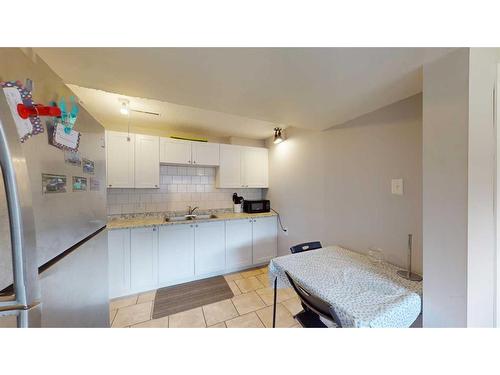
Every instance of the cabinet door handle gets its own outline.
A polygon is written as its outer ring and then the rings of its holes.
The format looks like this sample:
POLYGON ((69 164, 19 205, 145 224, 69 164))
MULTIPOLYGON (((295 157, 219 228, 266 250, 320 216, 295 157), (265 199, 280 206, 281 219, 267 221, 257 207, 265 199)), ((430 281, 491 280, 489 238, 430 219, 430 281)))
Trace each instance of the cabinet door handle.
POLYGON ((110 185, 107 186, 112 187, 111 183, 110 185))
POLYGON ((154 231, 156 231, 156 227, 154 225, 152 229, 154 231))

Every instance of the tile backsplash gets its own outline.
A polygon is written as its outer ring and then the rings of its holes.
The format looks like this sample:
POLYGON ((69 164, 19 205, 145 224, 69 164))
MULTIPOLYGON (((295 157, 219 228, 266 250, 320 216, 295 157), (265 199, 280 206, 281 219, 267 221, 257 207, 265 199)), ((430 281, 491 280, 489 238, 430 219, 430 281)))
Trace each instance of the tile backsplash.
POLYGON ((189 206, 197 206, 202 210, 228 209, 233 207, 232 196, 234 192, 246 199, 261 199, 263 194, 262 189, 216 189, 215 184, 215 167, 169 166, 161 165, 160 170, 160 189, 107 189, 107 197, 108 215, 136 214, 162 212, 186 212, 189 206))

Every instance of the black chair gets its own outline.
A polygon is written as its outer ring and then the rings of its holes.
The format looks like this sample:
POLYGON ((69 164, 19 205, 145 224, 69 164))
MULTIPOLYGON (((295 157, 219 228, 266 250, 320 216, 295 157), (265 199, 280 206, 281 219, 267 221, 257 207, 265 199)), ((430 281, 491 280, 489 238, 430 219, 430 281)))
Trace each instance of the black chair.
POLYGON ((310 293, 291 277, 289 273, 286 270, 285 273, 292 287, 299 296, 303 310, 293 317, 305 328, 328 328, 319 318, 322 317, 336 324, 336 328, 342 328, 341 322, 332 306, 320 298, 310 293))
POLYGON ((320 242, 319 241, 315 241, 313 242, 309 242, 296 245, 291 247, 290 250, 292 254, 321 248, 322 246, 320 242))

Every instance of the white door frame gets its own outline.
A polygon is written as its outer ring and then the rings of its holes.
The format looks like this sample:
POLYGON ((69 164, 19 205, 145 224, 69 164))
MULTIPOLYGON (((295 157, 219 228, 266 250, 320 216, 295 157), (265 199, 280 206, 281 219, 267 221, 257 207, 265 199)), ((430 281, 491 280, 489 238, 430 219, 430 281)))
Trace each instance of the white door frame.
POLYGON ((497 64, 497 74, 494 92, 494 124, 496 135, 495 172, 495 178, 494 182, 495 186, 494 206, 496 230, 496 250, 495 265, 496 269, 495 276, 495 326, 500 328, 500 208, 500 161, 499 163, 500 155, 500 131, 499 127, 500 111, 500 96, 499 92, 500 88, 500 64, 497 64))

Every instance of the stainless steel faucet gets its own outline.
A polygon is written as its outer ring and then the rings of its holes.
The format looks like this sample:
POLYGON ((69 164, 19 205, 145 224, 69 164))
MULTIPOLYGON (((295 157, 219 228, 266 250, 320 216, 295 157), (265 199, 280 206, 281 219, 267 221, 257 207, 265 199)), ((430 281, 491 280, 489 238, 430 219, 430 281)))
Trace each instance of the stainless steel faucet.
POLYGON ((186 216, 195 216, 194 213, 195 210, 199 208, 198 206, 197 206, 193 208, 190 207, 192 206, 188 206, 188 215, 186 216))

